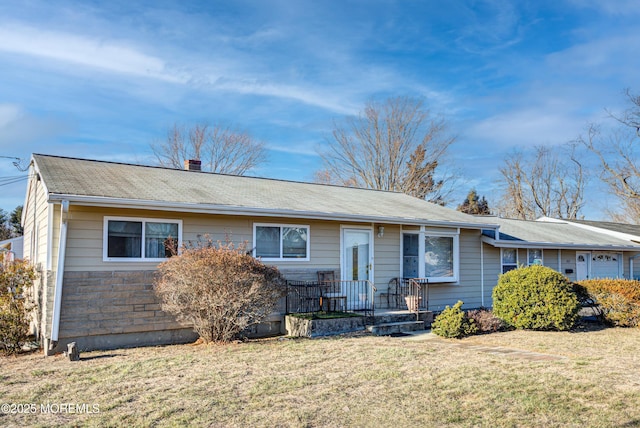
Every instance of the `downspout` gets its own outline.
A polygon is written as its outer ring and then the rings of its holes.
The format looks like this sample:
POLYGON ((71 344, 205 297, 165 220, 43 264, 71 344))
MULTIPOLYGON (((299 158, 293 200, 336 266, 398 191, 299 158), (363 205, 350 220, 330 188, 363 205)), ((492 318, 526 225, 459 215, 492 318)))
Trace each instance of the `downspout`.
POLYGON ((69 201, 64 199, 61 203, 60 236, 59 241, 57 265, 55 285, 54 296, 54 304, 51 331, 51 342, 49 348, 50 351, 57 345, 59 329, 61 306, 62 290, 64 271, 67 235, 67 224, 69 208, 69 201))

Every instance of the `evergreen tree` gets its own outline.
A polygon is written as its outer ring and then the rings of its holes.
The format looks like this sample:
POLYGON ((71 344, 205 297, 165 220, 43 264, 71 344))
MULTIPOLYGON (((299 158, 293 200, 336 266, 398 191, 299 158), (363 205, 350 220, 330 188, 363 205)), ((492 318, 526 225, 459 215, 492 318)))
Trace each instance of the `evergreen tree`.
POLYGON ((491 214, 490 207, 489 209, 488 203, 484 196, 480 198, 477 193, 475 189, 471 189, 469 192, 465 200, 457 208, 457 210, 467 214, 480 215, 487 215, 491 214))

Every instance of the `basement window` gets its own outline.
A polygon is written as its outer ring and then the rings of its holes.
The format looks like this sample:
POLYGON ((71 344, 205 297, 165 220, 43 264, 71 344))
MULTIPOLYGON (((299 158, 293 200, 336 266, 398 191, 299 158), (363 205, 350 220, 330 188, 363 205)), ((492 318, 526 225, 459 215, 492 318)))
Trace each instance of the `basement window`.
POLYGON ((161 261, 178 253, 181 244, 182 224, 181 220, 150 219, 111 217, 104 217, 104 238, 103 261, 161 261))

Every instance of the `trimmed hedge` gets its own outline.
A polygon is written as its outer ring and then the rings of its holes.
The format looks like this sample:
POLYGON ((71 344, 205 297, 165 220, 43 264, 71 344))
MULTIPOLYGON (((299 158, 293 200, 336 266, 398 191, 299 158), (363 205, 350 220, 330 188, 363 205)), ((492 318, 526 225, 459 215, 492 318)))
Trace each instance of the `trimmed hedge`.
POLYGON ((544 330, 569 330, 574 326, 578 318, 580 305, 572 286, 566 277, 554 270, 544 266, 533 265, 512 270, 500 276, 497 286, 493 289, 493 313, 510 325, 519 329, 544 330))
POLYGON ((593 279, 581 281, 577 287, 583 287, 586 292, 599 306, 605 321, 611 325, 625 327, 640 327, 640 281, 623 279, 593 279))

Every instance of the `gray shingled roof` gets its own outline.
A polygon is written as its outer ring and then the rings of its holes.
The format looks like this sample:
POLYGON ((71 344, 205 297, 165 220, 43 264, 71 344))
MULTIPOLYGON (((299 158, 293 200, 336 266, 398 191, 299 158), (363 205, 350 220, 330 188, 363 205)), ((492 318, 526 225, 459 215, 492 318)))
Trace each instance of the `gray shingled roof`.
POLYGON ((340 219, 351 218, 366 221, 395 221, 403 223, 451 223, 455 225, 462 225, 491 227, 494 223, 400 193, 259 178, 234 176, 119 163, 34 154, 33 158, 49 193, 49 200, 69 199, 74 204, 79 202, 109 205, 119 204, 163 207, 174 211, 199 209, 203 211, 219 212, 225 208, 240 214, 268 214, 340 219))
POLYGON ((640 225, 618 223, 598 221, 578 220, 571 220, 571 222, 585 225, 609 230, 615 232, 623 233, 640 237, 640 225))
MULTIPOLYGON (((491 218, 485 217, 486 221, 494 222, 500 225, 500 239, 506 245, 520 244, 524 246, 557 247, 572 246, 589 248, 612 247, 620 248, 627 247, 640 249, 640 245, 631 241, 577 227, 565 222, 544 222, 509 219, 495 217, 491 218)), ((484 231, 483 235, 494 239, 494 231, 484 231)))

